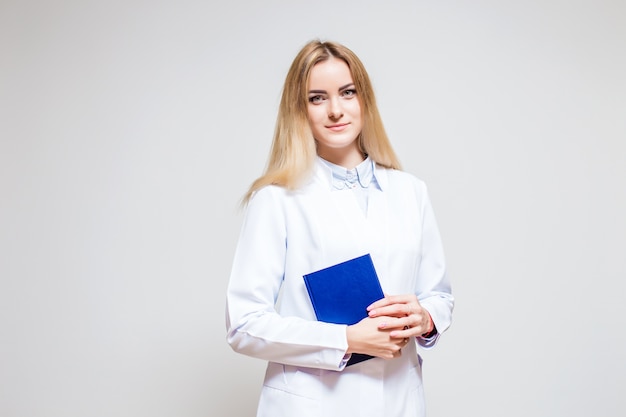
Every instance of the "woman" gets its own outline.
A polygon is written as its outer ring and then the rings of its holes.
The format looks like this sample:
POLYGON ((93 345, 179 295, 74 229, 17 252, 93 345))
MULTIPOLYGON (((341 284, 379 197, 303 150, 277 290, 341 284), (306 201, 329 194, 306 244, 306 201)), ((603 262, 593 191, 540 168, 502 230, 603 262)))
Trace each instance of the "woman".
POLYGON ((369 78, 360 60, 351 50, 337 43, 313 41, 304 46, 293 62, 285 81, 270 158, 265 174, 254 182, 246 196, 247 210, 235 255, 227 295, 227 318, 228 342, 235 351, 269 361, 256 415, 272 417, 423 416, 424 412, 420 357, 416 347, 431 348, 450 324, 454 301, 446 274, 442 246, 425 185, 420 180, 402 171, 384 130, 369 78), (368 307, 368 316, 352 326, 317 321, 302 275, 369 253, 386 296, 368 307), (352 353, 368 354, 376 358, 347 366, 352 353))

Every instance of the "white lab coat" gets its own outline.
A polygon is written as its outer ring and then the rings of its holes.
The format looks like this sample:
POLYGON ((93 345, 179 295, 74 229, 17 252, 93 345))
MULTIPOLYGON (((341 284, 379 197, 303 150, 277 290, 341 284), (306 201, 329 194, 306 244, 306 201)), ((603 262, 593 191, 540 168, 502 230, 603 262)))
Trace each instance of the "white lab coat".
POLYGON ((424 183, 408 173, 376 167, 375 176, 380 188, 371 187, 366 215, 360 208, 352 190, 334 190, 331 185, 331 169, 318 160, 311 182, 295 192, 277 186, 268 186, 256 192, 249 203, 235 254, 227 295, 227 339, 234 351, 269 361, 258 407, 258 417, 415 417, 425 415, 421 373, 421 359, 417 352, 417 345, 427 348, 433 346, 441 333, 449 327, 454 302, 446 272, 441 241, 424 183), (404 348, 399 358, 388 360, 377 358, 346 367, 344 355, 347 349, 346 326, 317 322, 302 275, 367 253, 371 255, 384 292, 388 294, 415 294, 431 315, 439 334, 430 340, 418 338, 404 348))

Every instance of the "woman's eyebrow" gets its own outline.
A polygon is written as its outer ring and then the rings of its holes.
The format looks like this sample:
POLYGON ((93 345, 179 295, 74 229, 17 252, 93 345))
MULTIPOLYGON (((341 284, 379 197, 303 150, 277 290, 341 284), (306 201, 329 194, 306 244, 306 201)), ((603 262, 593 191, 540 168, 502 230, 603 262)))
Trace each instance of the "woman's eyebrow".
MULTIPOLYGON (((328 92, 325 90, 309 90, 309 94, 325 94, 328 92)), ((354 86, 354 83, 349 83, 345 85, 340 87, 337 91, 341 91, 354 86)))

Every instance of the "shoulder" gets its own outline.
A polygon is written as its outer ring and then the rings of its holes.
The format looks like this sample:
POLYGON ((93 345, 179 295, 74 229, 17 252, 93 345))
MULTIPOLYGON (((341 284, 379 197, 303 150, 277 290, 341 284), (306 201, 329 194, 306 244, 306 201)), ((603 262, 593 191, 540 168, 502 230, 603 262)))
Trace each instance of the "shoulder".
POLYGON ((250 198, 247 204, 249 210, 256 207, 263 206, 273 206, 280 202, 281 200, 285 198, 286 193, 286 189, 284 187, 276 185, 267 185, 255 191, 250 198))
POLYGON ((275 230, 279 230, 284 218, 284 200, 283 196, 285 192, 281 186, 269 185, 256 190, 249 199, 244 207, 244 228, 257 228, 263 225, 273 225, 275 230))
POLYGON ((384 190, 385 185, 386 186, 393 190, 398 189, 407 190, 407 188, 413 189, 420 193, 427 193, 427 187, 425 182, 416 176, 408 172, 400 170, 382 167, 377 165, 376 172, 377 179, 382 183, 381 186, 384 190))
POLYGON ((309 187, 302 187, 292 190, 280 185, 267 185, 254 192, 248 202, 248 209, 259 207, 268 207, 275 210, 284 208, 299 204, 298 201, 299 201, 312 193, 309 187))

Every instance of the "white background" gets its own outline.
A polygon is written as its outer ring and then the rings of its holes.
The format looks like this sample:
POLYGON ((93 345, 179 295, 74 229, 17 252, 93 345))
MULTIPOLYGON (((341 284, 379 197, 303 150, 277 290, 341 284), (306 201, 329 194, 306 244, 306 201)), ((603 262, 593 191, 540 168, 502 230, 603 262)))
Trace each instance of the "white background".
POLYGON ((293 57, 304 43, 315 37, 343 42, 360 56, 371 74, 387 130, 406 170, 427 181, 441 230, 457 302, 453 325, 435 350, 423 353, 429 416, 623 416, 626 411, 625 273, 626 269, 626 5, 622 0, 442 1, 267 1, 0 0, 0 415, 8 417, 163 416, 253 416, 265 363, 233 353, 225 343, 224 294, 242 215, 237 203, 251 182, 262 172, 269 149, 282 82, 293 57))

